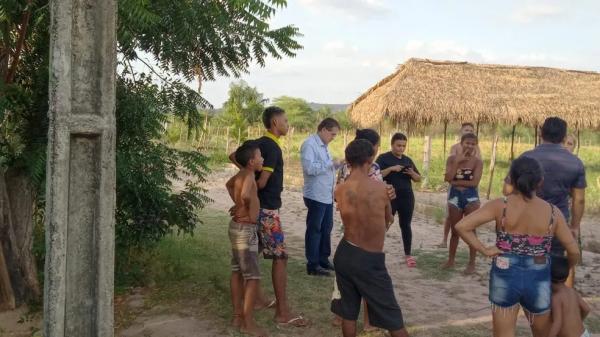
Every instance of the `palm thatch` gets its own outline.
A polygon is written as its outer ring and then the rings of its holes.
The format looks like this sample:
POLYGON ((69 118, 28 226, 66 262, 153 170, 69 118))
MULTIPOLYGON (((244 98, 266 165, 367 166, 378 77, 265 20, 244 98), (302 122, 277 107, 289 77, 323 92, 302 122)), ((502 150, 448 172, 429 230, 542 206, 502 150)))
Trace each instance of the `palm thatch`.
POLYGON ((519 122, 532 126, 541 124, 547 116, 558 116, 566 120, 570 126, 578 128, 600 128, 600 73, 565 70, 555 68, 475 64, 464 62, 436 61, 420 59, 410 59, 391 74, 382 80, 353 102, 348 112, 352 121, 362 127, 374 126, 387 117, 393 120, 417 124, 472 121, 515 124, 519 122))

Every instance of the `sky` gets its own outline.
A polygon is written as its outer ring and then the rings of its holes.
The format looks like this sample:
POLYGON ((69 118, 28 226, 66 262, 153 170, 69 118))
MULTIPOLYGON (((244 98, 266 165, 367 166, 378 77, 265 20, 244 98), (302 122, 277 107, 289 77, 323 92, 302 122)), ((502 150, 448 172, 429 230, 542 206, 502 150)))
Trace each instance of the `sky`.
MULTIPOLYGON (((513 0, 435 0, 288 0, 288 6, 278 11, 270 23, 273 28, 291 24, 297 26, 303 35, 298 40, 303 47, 295 58, 269 59, 264 67, 254 65, 240 78, 270 99, 284 95, 303 98, 310 102, 344 104, 350 103, 384 77, 394 72, 397 66, 411 57, 484 63, 543 66, 582 70, 600 71, 600 1, 594 0, 559 1, 513 0)), ((203 96, 219 109, 227 98, 228 86, 237 78, 220 77, 203 85, 203 96)))

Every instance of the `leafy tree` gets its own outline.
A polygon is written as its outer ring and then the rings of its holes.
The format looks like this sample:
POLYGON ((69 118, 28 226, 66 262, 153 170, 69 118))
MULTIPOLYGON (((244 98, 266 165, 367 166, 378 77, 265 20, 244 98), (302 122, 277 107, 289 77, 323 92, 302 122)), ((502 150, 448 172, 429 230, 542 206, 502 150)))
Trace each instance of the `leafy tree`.
POLYGON ((307 101, 301 98, 298 98, 286 96, 282 96, 274 99, 273 104, 282 108, 286 111, 290 125, 299 129, 306 130, 315 127, 316 117, 314 112, 307 101))
POLYGON ((339 111, 332 116, 337 120, 340 125, 341 129, 346 130, 348 130, 354 128, 354 126, 348 116, 347 111, 339 111))
POLYGON ((332 109, 328 106, 323 106, 316 110, 315 113, 315 120, 318 122, 328 117, 333 117, 334 114, 333 113, 332 109))
POLYGON ((221 120, 223 124, 233 127, 234 132, 237 133, 238 142, 244 141, 242 130, 245 130, 248 125, 260 122, 264 106, 267 101, 263 96, 256 88, 249 86, 244 80, 237 83, 231 83, 229 90, 229 97, 223 106, 223 114, 221 120))
MULTIPOLYGON (((174 230, 190 233, 199 221, 197 211, 207 200, 201 187, 206 171, 206 158, 200 154, 170 148, 160 141, 167 120, 174 117, 184 121, 190 130, 200 128, 204 119, 200 110, 212 107, 200 94, 182 83, 195 78, 201 83, 218 75, 239 75, 247 71, 252 61, 264 66, 267 57, 280 58, 284 56, 292 57, 301 47, 295 39, 300 35, 296 26, 286 26, 273 29, 268 23, 277 10, 286 5, 286 0, 118 0, 118 32, 119 70, 117 84, 117 211, 116 215, 117 253, 117 271, 122 273, 127 250, 153 243, 174 230), (131 65, 136 62, 144 63, 148 70, 143 72, 131 65), (148 55, 153 61, 148 61, 140 55, 148 55)), ((0 5, 0 171, 0 198, 12 205, 25 205, 19 213, 12 212, 11 233, 28 233, 28 237, 20 240, 18 235, 0 237, 0 246, 23 247, 31 255, 31 237, 34 213, 43 215, 43 193, 48 123, 47 115, 48 107, 49 7, 48 0, 1 0, 0 5), (9 193, 18 186, 28 186, 31 193, 9 193), (36 210, 26 207, 34 203, 26 198, 35 200, 36 210)), ((19 304, 40 294, 29 280, 35 279, 35 268, 30 268, 29 259, 15 253, 7 257, 7 263, 21 279, 12 279, 19 304)), ((37 237, 38 242, 43 242, 43 237, 37 237)))

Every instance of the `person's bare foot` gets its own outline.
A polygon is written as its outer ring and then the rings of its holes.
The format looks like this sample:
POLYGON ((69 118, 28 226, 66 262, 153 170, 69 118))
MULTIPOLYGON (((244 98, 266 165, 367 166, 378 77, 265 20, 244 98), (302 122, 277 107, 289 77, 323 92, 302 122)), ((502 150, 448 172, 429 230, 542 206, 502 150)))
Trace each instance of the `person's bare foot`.
POLYGON ((268 336, 267 332, 263 329, 254 324, 251 325, 249 324, 240 327, 240 332, 243 334, 256 337, 268 337, 268 336))
POLYGON ((451 269, 455 267, 455 263, 449 261, 441 265, 441 268, 444 269, 451 269))
POLYGON ((464 275, 470 275, 474 273, 475 273, 476 270, 475 265, 473 265, 469 264, 463 272, 464 275))
POLYGON ((445 242, 440 243, 437 247, 440 248, 447 248, 447 243, 445 242))
POLYGON ((238 315, 234 314, 231 323, 231 325, 236 328, 240 328, 242 326, 243 320, 241 316, 242 315, 238 315))
POLYGON ((342 318, 340 316, 336 315, 334 315, 334 317, 332 321, 332 325, 338 327, 342 325, 342 318))

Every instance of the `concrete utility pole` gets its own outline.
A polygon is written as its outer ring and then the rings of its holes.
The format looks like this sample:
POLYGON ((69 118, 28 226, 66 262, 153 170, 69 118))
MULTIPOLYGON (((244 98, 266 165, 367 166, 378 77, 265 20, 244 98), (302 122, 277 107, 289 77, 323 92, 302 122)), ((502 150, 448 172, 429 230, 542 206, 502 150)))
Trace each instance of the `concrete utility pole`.
POLYGON ((115 136, 116 18, 116 0, 52 0, 51 5, 49 115, 50 123, 49 134, 46 196, 46 249, 44 304, 44 337, 109 337, 114 335, 113 322, 115 172, 115 136))

